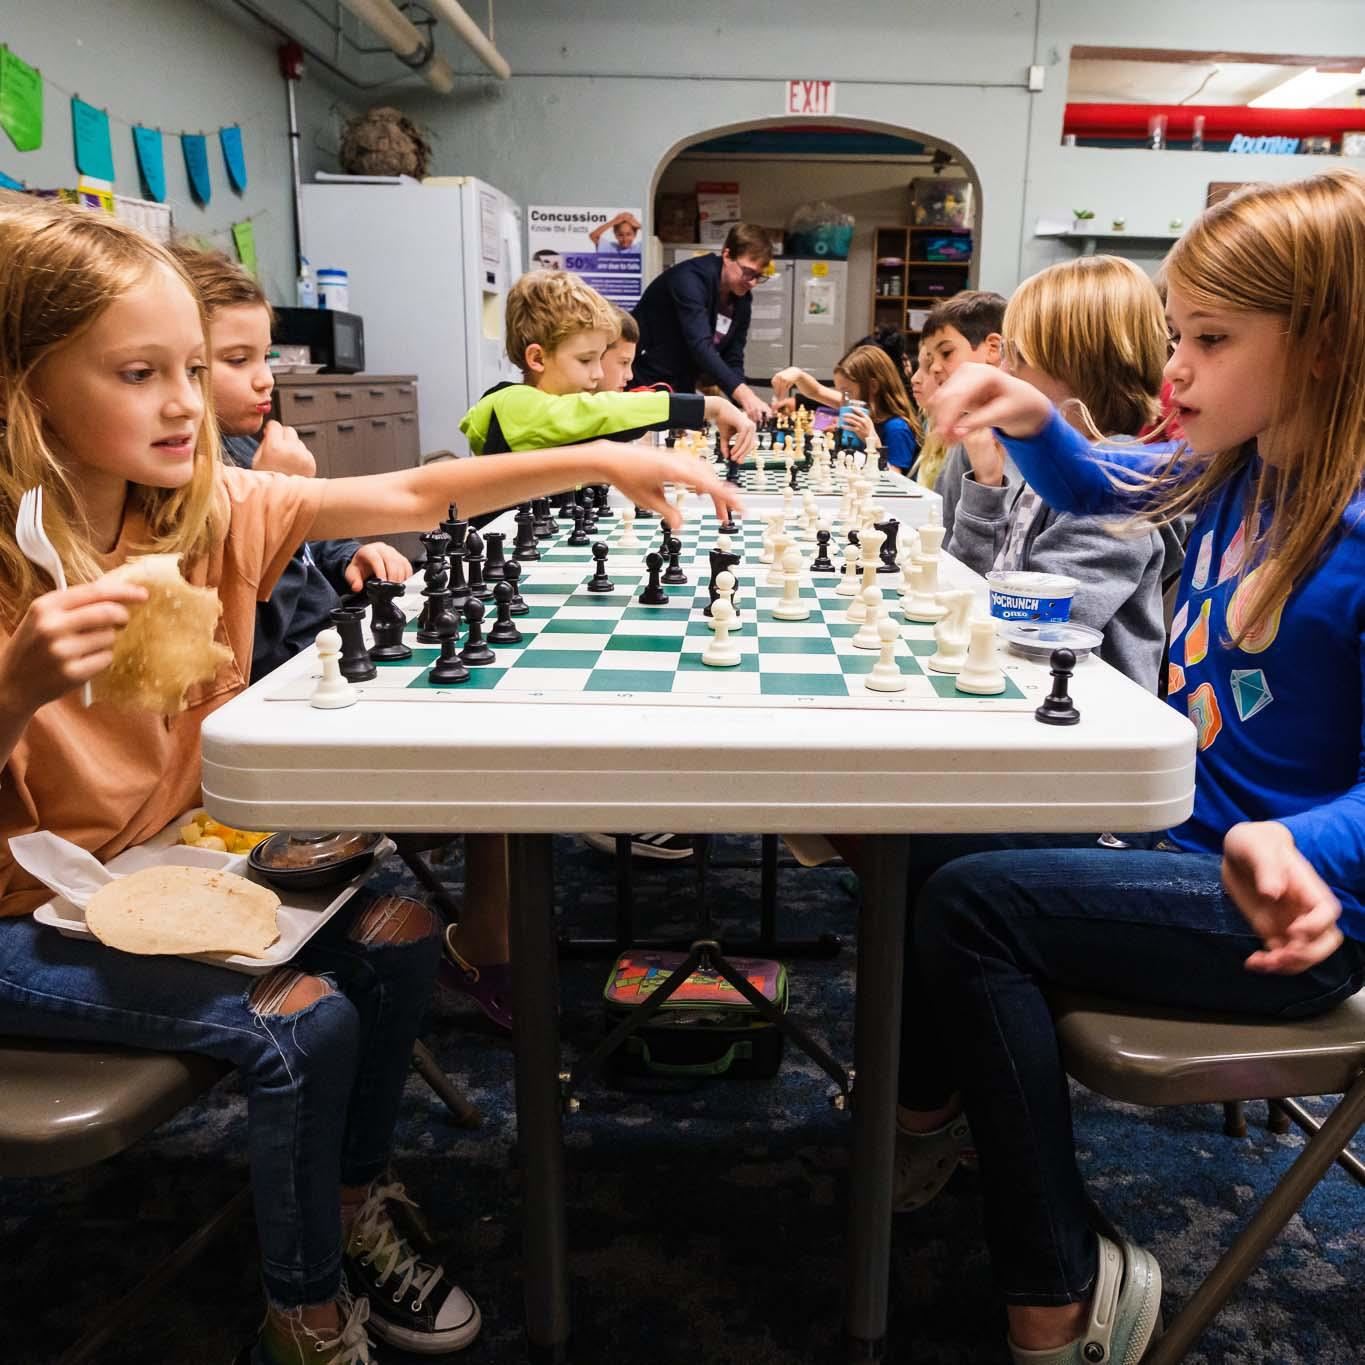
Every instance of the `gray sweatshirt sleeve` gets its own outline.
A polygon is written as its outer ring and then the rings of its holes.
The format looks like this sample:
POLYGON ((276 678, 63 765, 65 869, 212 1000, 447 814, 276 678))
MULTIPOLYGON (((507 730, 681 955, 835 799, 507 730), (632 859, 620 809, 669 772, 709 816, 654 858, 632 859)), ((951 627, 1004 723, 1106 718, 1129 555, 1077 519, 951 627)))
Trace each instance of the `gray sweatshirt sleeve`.
POLYGON ((992 568, 1008 536, 1011 512, 1022 490, 1022 482, 1006 473, 1004 485, 993 487, 978 483, 969 470, 957 480, 960 491, 951 528, 945 542, 946 552, 983 576, 992 568))
POLYGON ((952 540, 956 510, 960 497, 962 478, 971 468, 964 446, 960 443, 950 447, 933 489, 942 497, 942 523, 945 528, 945 543, 952 540))

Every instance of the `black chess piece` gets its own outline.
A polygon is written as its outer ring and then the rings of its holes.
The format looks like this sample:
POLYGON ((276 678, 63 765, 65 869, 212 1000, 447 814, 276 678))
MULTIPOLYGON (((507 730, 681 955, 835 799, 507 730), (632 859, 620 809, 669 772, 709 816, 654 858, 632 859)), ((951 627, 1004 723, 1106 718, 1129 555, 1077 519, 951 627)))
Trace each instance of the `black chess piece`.
POLYGON ((494 587, 494 599, 496 606, 496 619, 489 631, 487 638, 491 644, 513 644, 522 642, 523 636, 512 621, 511 605, 514 593, 511 585, 504 580, 494 587))
POLYGON ((415 637, 419 644, 439 644, 442 638, 442 631, 451 628, 458 634, 458 614, 452 603, 448 589, 439 589, 429 596, 415 637), (448 617, 454 620, 453 627, 448 627, 446 623, 448 617))
POLYGON ((444 529, 438 529, 419 535, 425 550, 424 575, 424 586, 434 588, 443 588, 447 586, 448 567, 446 561, 450 543, 450 538, 444 529))
POLYGON ((506 536, 504 532, 489 531, 484 534, 485 552, 484 578, 488 582, 495 584, 504 577, 506 563, 505 544, 506 536))
POLYGON ((727 514, 724 520, 720 522, 718 529, 721 534, 731 535, 738 534, 740 530, 739 525, 735 522, 732 509, 727 508, 727 514))
POLYGON ((739 462, 734 460, 727 460, 725 467, 725 481, 738 486, 741 481, 741 466, 739 462))
POLYGON ((459 656, 458 643, 459 625, 457 615, 453 611, 443 614, 441 624, 440 655, 427 674, 427 681, 434 685, 457 685, 468 681, 471 676, 469 670, 459 656))
POLYGON ((468 627, 468 637, 465 645, 460 651, 460 659, 469 666, 481 666, 492 664, 496 658, 496 654, 485 641, 483 627, 485 608, 483 601, 475 598, 470 600, 464 609, 464 617, 468 627))
POLYGON ((583 530, 589 534, 597 532, 597 519, 593 493, 590 487, 585 487, 576 494, 576 501, 583 511, 583 530))
POLYGON ((467 522, 457 521, 451 524, 457 533, 446 556, 449 576, 448 589, 453 609, 458 613, 462 611, 464 603, 469 600, 470 594, 465 574, 465 548, 467 534, 470 528, 467 522))
POLYGON ((899 566, 897 562, 899 521, 893 518, 883 522, 875 523, 876 529, 882 532, 885 538, 879 554, 880 561, 877 573, 899 573, 899 566))
POLYGON ((468 592, 471 597, 481 599, 491 598, 493 589, 485 580, 483 571, 484 559, 484 548, 483 537, 475 530, 471 528, 466 538, 465 553, 465 560, 468 573, 468 592))
POLYGON ((595 593, 606 593, 614 590, 614 584, 607 572, 606 565, 609 549, 605 542, 597 541, 592 546, 592 552, 595 562, 594 571, 586 586, 587 591, 595 593))
POLYGON ((366 581, 365 594, 371 606, 370 626, 374 643, 368 654, 373 661, 393 661, 409 658, 412 652, 410 647, 403 642, 402 637, 406 624, 406 617, 397 602, 404 592, 403 584, 375 578, 366 581))
POLYGON ((636 505, 635 510, 637 522, 649 519, 656 514, 650 509, 636 505))
POLYGON ((377 668, 371 660, 364 642, 363 629, 365 610, 364 606, 337 606, 330 611, 330 619, 341 637, 340 672, 351 683, 370 681, 377 676, 377 668))
POLYGON ((533 514, 529 503, 522 503, 519 507, 515 517, 516 530, 512 553, 514 561, 535 561, 541 558, 536 542, 533 514))
POLYGON ((456 503, 451 503, 448 507, 448 516, 441 524, 441 529, 445 531, 451 540, 451 547, 462 544, 463 536, 468 527, 468 522, 462 520, 458 517, 456 503))
POLYGON ((1059 648, 1052 651, 1050 658, 1051 675, 1053 680, 1050 693, 1035 711, 1037 721, 1050 725, 1065 726, 1077 724, 1081 716, 1068 693, 1068 687, 1076 662, 1075 653, 1068 648, 1059 648))
POLYGON ((641 591, 638 600, 642 605, 665 605, 669 600, 669 595, 661 584, 661 573, 664 562, 663 557, 654 550, 644 557, 649 576, 646 587, 641 591))
POLYGON ((555 532, 552 526, 552 518, 549 499, 544 497, 532 499, 535 534, 538 540, 552 536, 555 532))
POLYGON ((565 542, 568 546, 577 547, 585 546, 590 543, 585 527, 586 510, 580 505, 576 503, 570 508, 573 521, 573 529, 565 542))
POLYGON ((611 508, 608 499, 610 486, 606 484, 597 484, 592 486, 594 501, 594 510, 598 521, 614 518, 615 514, 611 508))
POLYGON ((681 541, 676 537, 670 536, 667 540, 668 566, 662 577, 662 581, 667 584, 674 585, 687 584, 689 581, 685 572, 680 565, 681 541))
POLYGON ((741 556, 733 551, 726 551, 714 546, 708 554, 710 573, 708 588, 708 603, 703 609, 703 614, 709 617, 712 613, 712 608, 719 594, 716 585, 716 581, 720 573, 726 571, 733 572, 741 561, 741 556))
POLYGON ((827 529, 821 528, 816 531, 817 551, 810 567, 812 572, 825 573, 836 573, 840 570, 833 562, 829 554, 829 546, 831 538, 831 532, 827 529))
POLYGON ((571 519, 571 511, 575 498, 575 493, 572 488, 568 488, 555 495, 552 500, 552 516, 567 519, 571 519))
POLYGON ((521 616, 528 615, 531 610, 519 590, 519 583, 522 572, 521 565, 514 560, 508 563, 504 581, 511 585, 513 592, 510 609, 512 616, 521 616))
POLYGON ((799 490, 799 467, 794 461, 790 467, 789 478, 788 482, 790 487, 794 492, 799 490))

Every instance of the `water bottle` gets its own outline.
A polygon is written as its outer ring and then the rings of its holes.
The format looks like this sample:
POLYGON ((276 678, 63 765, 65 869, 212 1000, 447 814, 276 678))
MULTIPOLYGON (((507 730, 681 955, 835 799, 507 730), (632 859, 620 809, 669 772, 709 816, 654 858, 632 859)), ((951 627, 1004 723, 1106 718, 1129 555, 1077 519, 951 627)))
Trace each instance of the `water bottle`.
POLYGON ((853 410, 867 411, 867 404, 863 401, 845 397, 843 405, 839 408, 839 428, 838 445, 839 449, 854 452, 866 451, 866 445, 862 437, 846 425, 846 416, 853 410))
POLYGON ((300 262, 296 285, 296 305, 301 308, 316 308, 318 304, 316 288, 310 266, 306 257, 300 257, 300 262))

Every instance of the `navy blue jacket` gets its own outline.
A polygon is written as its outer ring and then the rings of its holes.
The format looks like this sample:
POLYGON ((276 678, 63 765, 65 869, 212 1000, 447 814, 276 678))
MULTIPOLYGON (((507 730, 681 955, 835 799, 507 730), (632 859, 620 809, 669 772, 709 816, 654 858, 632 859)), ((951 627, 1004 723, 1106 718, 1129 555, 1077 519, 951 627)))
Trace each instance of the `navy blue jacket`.
POLYGON ((633 311, 642 335, 634 365, 634 383, 643 386, 666 382, 675 392, 696 392, 701 374, 708 376, 730 397, 745 380, 743 359, 752 306, 751 295, 734 295, 731 327, 719 350, 713 343, 720 298, 721 255, 716 253, 679 262, 653 279, 633 311))
MULTIPOLYGON (((267 602, 258 602, 251 674, 254 683, 314 642, 319 631, 331 625, 330 612, 349 591, 344 571, 360 547, 356 541, 309 541, 300 546, 283 571, 267 602)), ((254 437, 223 436, 224 454, 239 466, 250 470, 258 442, 254 437)))

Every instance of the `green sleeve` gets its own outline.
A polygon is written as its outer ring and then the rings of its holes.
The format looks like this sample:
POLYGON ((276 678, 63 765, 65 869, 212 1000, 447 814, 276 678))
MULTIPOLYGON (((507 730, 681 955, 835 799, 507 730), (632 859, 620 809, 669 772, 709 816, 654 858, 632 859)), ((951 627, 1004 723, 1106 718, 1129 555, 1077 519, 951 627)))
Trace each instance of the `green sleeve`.
POLYGON ((623 431, 645 428, 667 422, 670 414, 670 394, 659 392, 550 395, 528 385, 515 385, 497 392, 485 400, 495 412, 509 450, 527 450, 572 444, 623 431))

